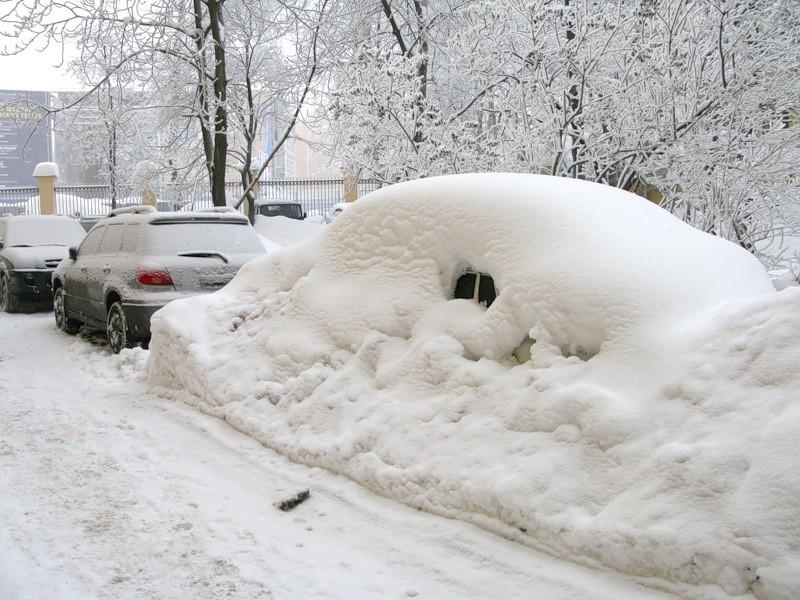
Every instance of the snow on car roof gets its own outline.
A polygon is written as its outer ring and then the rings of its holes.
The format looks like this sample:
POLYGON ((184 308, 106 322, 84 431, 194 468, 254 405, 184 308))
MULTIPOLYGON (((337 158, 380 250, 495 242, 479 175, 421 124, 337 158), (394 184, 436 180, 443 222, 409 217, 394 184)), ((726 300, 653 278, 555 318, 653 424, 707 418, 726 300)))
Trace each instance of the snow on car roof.
POLYGON ((37 221, 45 219, 48 220, 57 220, 75 222, 75 218, 59 215, 6 215, 4 216, 0 216, 0 219, 17 222, 20 221, 37 221))
POLYGON ((171 212, 154 210, 145 212, 126 212, 106 217, 99 222, 104 223, 134 222, 138 223, 145 222, 151 223, 202 222, 249 223, 247 217, 241 213, 198 211, 183 211, 171 212))
POLYGON ((228 287, 213 295, 174 302, 154 316, 149 370, 152 383, 177 389, 191 403, 207 407, 230 424, 293 459, 347 475, 383 495, 429 511, 466 520, 575 561, 598 563, 625 573, 668 580, 671 587, 716 584, 732 595, 756 590, 761 598, 774 597, 800 579, 800 566, 791 550, 800 544, 797 473, 800 469, 796 391, 800 386, 799 288, 775 292, 762 265, 743 249, 692 228, 643 198, 598 184, 545 176, 476 174, 430 178, 387 187, 358 200, 319 235, 247 264, 228 287), (468 269, 493 276, 498 295, 489 308, 452 296, 457 279, 468 269), (530 359, 515 350, 531 342, 530 359))
POLYGON ((4 244, 8 246, 15 246, 62 245, 69 246, 78 244, 84 236, 85 232, 77 220, 68 217, 47 215, 26 216, 7 217, 0 219, 6 226, 4 244))

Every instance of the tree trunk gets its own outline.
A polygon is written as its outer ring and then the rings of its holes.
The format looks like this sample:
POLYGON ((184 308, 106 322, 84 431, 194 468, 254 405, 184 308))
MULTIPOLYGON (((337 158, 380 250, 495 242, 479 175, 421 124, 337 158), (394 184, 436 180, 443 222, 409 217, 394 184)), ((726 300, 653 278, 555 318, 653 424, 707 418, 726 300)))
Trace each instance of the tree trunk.
POLYGON ((418 80, 419 90, 419 96, 415 99, 414 114, 414 127, 413 140, 415 145, 418 145, 425 139, 424 124, 421 122, 427 109, 428 59, 428 46, 426 25, 424 19, 423 7, 421 0, 414 0, 414 4, 418 30, 419 58, 416 75, 418 80))
POLYGON ((227 87, 224 40, 224 22, 222 8, 224 0, 207 0, 211 34, 214 45, 214 56, 215 62, 213 87, 215 99, 214 134, 214 145, 211 177, 212 193, 213 206, 226 206, 225 185, 225 175, 227 164, 227 135, 228 131, 227 100, 227 87))
POLYGON ((207 172, 210 186, 213 185, 214 140, 209 127, 209 114, 208 99, 206 95, 206 66, 204 46, 205 42, 205 35, 203 23, 203 13, 201 0, 193 0, 193 9, 195 24, 194 40, 198 55, 198 78, 196 89, 197 101, 199 105, 198 110, 198 120, 200 125, 207 172))

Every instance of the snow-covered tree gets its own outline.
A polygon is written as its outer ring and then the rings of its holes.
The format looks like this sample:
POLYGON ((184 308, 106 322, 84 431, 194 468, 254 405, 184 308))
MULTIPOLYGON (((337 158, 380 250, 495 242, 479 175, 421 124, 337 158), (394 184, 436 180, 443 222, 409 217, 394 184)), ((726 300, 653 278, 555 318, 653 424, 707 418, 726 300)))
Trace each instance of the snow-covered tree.
MULTIPOLYGON (((146 93, 160 126, 160 144, 170 147, 170 142, 180 146, 187 160, 165 159, 170 169, 191 172, 201 159, 205 166, 214 204, 224 205, 229 142, 234 130, 256 132, 257 119, 249 120, 261 110, 262 98, 285 96, 287 88, 297 91, 297 80, 304 82, 293 98, 302 103, 308 93, 317 65, 314 49, 326 1, 292 0, 170 0, 32 0, 11 3, 2 15, 5 27, 0 34, 7 38, 5 52, 20 52, 32 47, 70 43, 81 47, 81 70, 88 90, 72 104, 76 106, 91 98, 98 106, 131 94, 131 90, 146 93), (288 41, 298 59, 276 77, 266 74, 269 52, 280 51, 288 41), (189 141, 199 140, 200 153, 191 158, 189 141), (112 61, 102 53, 112 47, 112 61), (248 104, 246 88, 252 93, 248 104), (233 29, 225 26, 230 18, 233 29), (229 99, 229 88, 235 93, 229 99)), ((113 138, 115 129, 111 126, 109 135, 113 138)), ((293 126, 296 116, 288 122, 293 126)))
MULTIPOLYGON (((229 4, 228 53, 230 81, 228 86, 232 136, 231 159, 240 176, 246 195, 252 199, 251 188, 278 154, 292 132, 318 73, 322 61, 317 50, 322 24, 328 2, 324 0, 317 4, 305 3, 295 5, 275 0, 255 0, 229 4), (258 139, 266 141, 267 134, 274 137, 260 157, 256 156, 258 139), (269 120, 271 128, 265 127, 269 120)), ((253 201, 249 204, 251 220, 255 214, 253 201)))
POLYGON ((472 171, 523 171, 589 179, 649 195, 697 226, 757 250, 760 241, 791 226, 781 210, 797 196, 797 151, 800 146, 800 128, 785 128, 786 112, 800 105, 800 75, 796 67, 800 54, 800 4, 786 1, 718 0, 378 0, 358 3, 362 15, 348 33, 357 42, 331 80, 331 99, 324 111, 336 138, 336 152, 347 169, 389 181, 435 174, 472 171))

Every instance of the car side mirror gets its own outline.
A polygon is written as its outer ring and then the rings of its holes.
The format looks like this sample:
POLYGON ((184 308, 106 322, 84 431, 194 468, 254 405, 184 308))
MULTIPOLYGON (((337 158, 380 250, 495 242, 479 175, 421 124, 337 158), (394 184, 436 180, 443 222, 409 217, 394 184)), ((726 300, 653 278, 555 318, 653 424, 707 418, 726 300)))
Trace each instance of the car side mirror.
POLYGON ((305 212, 302 213, 302 218, 305 219, 307 218, 307 213, 305 212))
POLYGON ((76 260, 78 255, 78 251, 77 247, 70 247, 68 251, 69 258, 74 261, 75 260, 76 260))

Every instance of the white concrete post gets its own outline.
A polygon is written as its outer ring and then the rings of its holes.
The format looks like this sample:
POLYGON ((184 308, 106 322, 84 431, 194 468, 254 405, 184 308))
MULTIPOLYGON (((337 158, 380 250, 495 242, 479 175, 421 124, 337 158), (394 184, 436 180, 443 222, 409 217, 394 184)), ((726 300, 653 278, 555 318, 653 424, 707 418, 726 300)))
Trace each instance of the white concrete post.
POLYGON ((59 169, 57 164, 52 162, 41 162, 36 165, 33 172, 33 176, 36 180, 39 191, 40 207, 40 214, 45 215, 51 215, 55 213, 55 184, 56 180, 59 176, 59 169))

